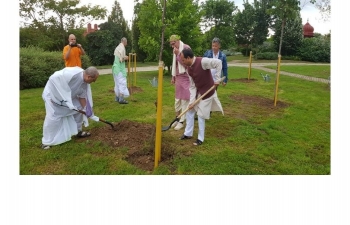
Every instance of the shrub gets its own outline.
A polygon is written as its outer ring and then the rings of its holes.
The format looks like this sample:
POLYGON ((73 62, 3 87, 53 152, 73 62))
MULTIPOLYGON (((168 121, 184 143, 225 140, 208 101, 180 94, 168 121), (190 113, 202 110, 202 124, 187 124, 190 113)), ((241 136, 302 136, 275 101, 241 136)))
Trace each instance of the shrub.
POLYGON ((281 59, 282 60, 289 60, 300 61, 301 60, 300 57, 296 56, 283 56, 282 54, 281 59))
POLYGON ((264 52, 262 53, 258 53, 254 55, 254 58, 258 60, 258 59, 261 60, 263 59, 268 60, 277 60, 278 58, 278 53, 276 52, 264 52))
POLYGON ((330 62, 330 38, 329 38, 325 36, 317 36, 319 37, 309 38, 304 38, 298 52, 298 56, 304 61, 319 62, 330 62))
POLYGON ((274 47, 274 43, 270 41, 267 41, 263 42, 263 44, 258 46, 258 51, 259 53, 270 52, 274 52, 275 48, 274 47))
POLYGON ((241 48, 240 51, 241 52, 243 56, 248 56, 249 57, 250 55, 250 51, 252 51, 252 55, 255 55, 256 53, 256 51, 251 49, 252 48, 241 48))
MULTIPOLYGON (((62 69, 65 67, 63 58, 62 57, 62 52, 47 52, 40 48, 36 47, 30 47, 26 48, 20 48, 20 89, 26 89, 33 88, 44 87, 48 79, 54 72, 62 69)), ((86 68, 91 65, 90 59, 87 55, 83 55, 82 60, 83 68, 86 68)))

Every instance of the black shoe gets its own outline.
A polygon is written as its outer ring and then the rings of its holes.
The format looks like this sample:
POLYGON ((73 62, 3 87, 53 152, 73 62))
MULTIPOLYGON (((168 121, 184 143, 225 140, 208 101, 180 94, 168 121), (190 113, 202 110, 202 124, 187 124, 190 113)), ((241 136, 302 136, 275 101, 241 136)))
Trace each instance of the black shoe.
POLYGON ((119 99, 119 104, 129 104, 127 103, 129 102, 124 99, 119 99))
POLYGON ((184 135, 183 135, 178 139, 182 140, 187 139, 191 139, 192 137, 184 135))
POLYGON ((203 142, 198 139, 197 138, 196 142, 193 143, 193 145, 198 146, 196 145, 201 145, 203 142))

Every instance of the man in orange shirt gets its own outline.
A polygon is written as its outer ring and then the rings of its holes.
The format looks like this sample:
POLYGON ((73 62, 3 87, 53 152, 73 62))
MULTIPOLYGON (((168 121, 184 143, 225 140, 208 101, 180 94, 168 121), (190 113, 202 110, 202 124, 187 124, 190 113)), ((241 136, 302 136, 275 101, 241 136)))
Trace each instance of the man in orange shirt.
POLYGON ((85 52, 81 45, 76 43, 76 39, 75 35, 71 34, 70 34, 68 39, 69 43, 69 44, 64 47, 63 52, 63 57, 65 61, 65 66, 68 67, 76 67, 74 66, 82 67, 81 56, 85 54, 85 52))

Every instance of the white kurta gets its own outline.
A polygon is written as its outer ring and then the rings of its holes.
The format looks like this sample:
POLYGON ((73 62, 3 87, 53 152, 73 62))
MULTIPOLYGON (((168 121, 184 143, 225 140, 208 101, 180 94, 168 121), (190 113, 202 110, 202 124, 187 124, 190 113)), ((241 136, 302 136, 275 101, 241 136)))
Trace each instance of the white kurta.
POLYGON ((90 84, 84 82, 83 77, 83 70, 79 67, 66 67, 65 69, 58 71, 51 75, 44 89, 42 96, 45 103, 46 114, 43 129, 43 133, 42 144, 47 145, 57 145, 65 142, 71 140, 71 136, 77 134, 79 129, 81 131, 83 120, 86 127, 88 124, 86 116, 71 109, 82 109, 82 106, 80 105, 79 98, 87 98, 89 101, 92 108, 93 105, 90 84), (61 104, 65 106, 59 106, 52 103, 51 101, 61 104))
MULTIPOLYGON (((197 115, 205 119, 209 119, 210 117, 210 112, 213 111, 221 111, 223 115, 224 114, 222 106, 217 94, 216 90, 215 93, 210 97, 204 100, 203 99, 199 101, 200 102, 193 107, 197 111, 197 115)), ((201 62, 202 67, 204 70, 207 69, 216 69, 216 73, 214 77, 214 83, 219 82, 220 78, 220 74, 222 66, 221 60, 216 59, 214 60, 207 58, 203 58, 201 62)), ((193 80, 189 75, 190 81, 190 103, 188 104, 192 104, 196 99, 197 89, 193 80)), ((200 93, 199 95, 198 97, 200 97, 200 93)))

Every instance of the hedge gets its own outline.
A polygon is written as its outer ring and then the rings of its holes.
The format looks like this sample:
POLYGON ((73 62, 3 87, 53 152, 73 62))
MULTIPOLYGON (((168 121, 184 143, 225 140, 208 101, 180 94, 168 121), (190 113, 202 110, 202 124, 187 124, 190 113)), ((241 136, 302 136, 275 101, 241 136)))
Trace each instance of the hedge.
MULTIPOLYGON (((27 48, 20 48, 20 90, 32 88, 37 88, 45 86, 47 81, 52 74, 56 71, 63 69, 65 67, 63 58, 62 57, 62 52, 47 52, 40 48, 36 47, 29 47, 27 48)), ((82 55, 82 67, 86 68, 92 65, 91 64, 89 57, 86 55, 82 55)))

